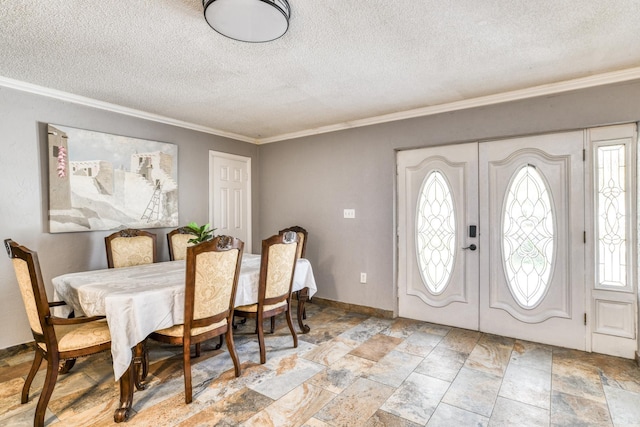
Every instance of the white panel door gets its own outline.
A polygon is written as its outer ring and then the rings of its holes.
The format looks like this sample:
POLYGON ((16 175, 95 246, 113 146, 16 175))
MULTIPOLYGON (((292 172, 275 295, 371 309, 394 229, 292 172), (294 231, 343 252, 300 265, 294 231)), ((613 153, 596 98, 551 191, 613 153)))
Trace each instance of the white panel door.
POLYGON ((583 156, 584 132, 579 131, 480 143, 480 214, 482 231, 480 242, 480 330, 484 332, 584 350, 586 341, 585 311, 584 178, 584 165, 583 156))
POLYGON ((477 185, 478 167, 478 143, 465 144, 403 151, 397 153, 398 177, 398 270, 399 316, 477 330, 478 326, 478 263, 477 238, 470 236, 470 227, 478 225, 478 189, 477 185))
POLYGON ((249 158, 212 151, 210 155, 210 194, 209 198, 210 212, 210 222, 215 229, 215 235, 225 234, 238 238, 245 243, 245 251, 251 253, 251 185, 250 175, 251 165, 251 159, 249 158))

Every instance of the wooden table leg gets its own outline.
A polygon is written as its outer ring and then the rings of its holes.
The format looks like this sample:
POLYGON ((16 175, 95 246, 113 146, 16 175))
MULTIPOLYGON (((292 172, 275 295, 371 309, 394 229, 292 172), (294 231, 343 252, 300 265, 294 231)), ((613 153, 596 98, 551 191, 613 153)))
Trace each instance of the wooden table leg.
POLYGON ((310 327, 303 322, 304 314, 305 313, 304 309, 305 303, 308 299, 308 288, 306 287, 298 291, 298 302, 297 313, 298 323, 302 333, 306 334, 310 331, 310 327))
POLYGON ((119 381, 120 389, 120 405, 114 414, 114 421, 117 423, 127 421, 130 415, 130 410, 132 406, 134 388, 140 390, 144 390, 147 385, 144 381, 148 372, 148 356, 145 340, 134 347, 133 352, 133 357, 128 369, 122 376, 119 381))
POLYGON ((120 405, 114 414, 114 421, 118 423, 126 421, 129 417, 132 404, 134 389, 136 381, 136 371, 133 359, 127 370, 122 376, 119 381, 120 387, 120 405))
POLYGON ((135 372, 135 379, 136 377, 135 385, 137 390, 142 390, 146 389, 147 385, 144 381, 148 374, 149 363, 148 356, 148 352, 146 346, 146 339, 140 343, 138 343, 134 349, 133 361, 135 372))

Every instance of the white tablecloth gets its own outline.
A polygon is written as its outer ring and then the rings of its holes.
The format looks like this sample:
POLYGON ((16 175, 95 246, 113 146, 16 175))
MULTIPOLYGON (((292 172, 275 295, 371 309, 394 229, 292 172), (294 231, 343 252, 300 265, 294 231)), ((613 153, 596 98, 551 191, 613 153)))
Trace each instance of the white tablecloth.
MULTIPOLYGON (((97 316, 106 316, 111 335, 114 372, 117 381, 127 369, 132 359, 131 349, 154 331, 183 323, 184 309, 184 295, 185 261, 172 261, 133 267, 100 270, 66 274, 52 279, 57 299, 63 299, 78 315, 97 316)), ((244 254, 235 302, 236 306, 257 303, 260 262, 260 255, 244 254)), ((317 288, 310 263, 305 259, 299 259, 295 269, 293 291, 309 288, 309 297, 316 293, 317 288)))

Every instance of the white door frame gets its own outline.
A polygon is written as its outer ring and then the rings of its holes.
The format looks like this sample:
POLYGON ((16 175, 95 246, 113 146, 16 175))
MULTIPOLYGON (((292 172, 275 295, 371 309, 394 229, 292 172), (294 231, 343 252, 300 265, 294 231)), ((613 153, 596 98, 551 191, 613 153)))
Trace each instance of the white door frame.
POLYGON ((217 177, 214 171, 214 158, 223 158, 246 163, 247 167, 247 181, 246 202, 247 210, 246 215, 247 237, 244 242, 244 249, 246 253, 252 253, 252 203, 251 205, 252 196, 251 191, 252 185, 251 170, 251 158, 243 156, 210 150, 209 153, 209 221, 212 227, 215 227, 214 206, 214 200, 211 196, 211 192, 214 187, 217 177))

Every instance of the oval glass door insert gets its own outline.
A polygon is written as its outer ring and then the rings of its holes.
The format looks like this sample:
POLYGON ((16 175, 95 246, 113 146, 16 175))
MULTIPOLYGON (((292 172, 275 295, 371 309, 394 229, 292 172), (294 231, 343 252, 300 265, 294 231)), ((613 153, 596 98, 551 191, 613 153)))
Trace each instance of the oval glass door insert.
POLYGON ((416 217, 416 250, 421 276, 428 290, 434 295, 441 294, 448 285, 454 265, 456 228, 454 206, 451 189, 446 179, 440 171, 435 170, 430 173, 423 182, 418 201, 416 217))
POLYGON ((527 309, 532 309, 542 300, 547 290, 552 269, 554 253, 554 213, 547 185, 534 166, 526 165, 516 173, 506 194, 503 216, 503 230, 502 247, 504 267, 510 291, 520 306, 527 309))

